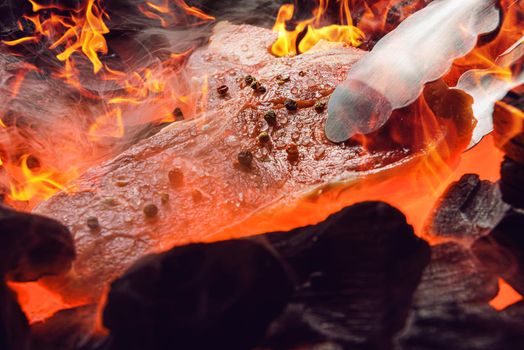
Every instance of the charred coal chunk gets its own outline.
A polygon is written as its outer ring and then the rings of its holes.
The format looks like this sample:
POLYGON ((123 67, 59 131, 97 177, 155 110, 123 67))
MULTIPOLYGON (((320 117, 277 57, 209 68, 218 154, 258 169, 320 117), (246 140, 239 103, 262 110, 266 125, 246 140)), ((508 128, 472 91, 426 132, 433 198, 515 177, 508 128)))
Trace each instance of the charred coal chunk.
POLYGON ((112 349, 168 349, 172 348, 187 349, 247 349, 252 347, 263 335, 269 323, 283 310, 293 290, 293 284, 281 262, 264 245, 248 240, 233 240, 209 244, 196 244, 175 248, 163 254, 148 256, 137 263, 120 278, 112 283, 104 313, 104 323, 111 333, 112 349))
POLYGON ((524 164, 524 94, 520 94, 515 91, 522 91, 524 84, 507 94, 503 100, 496 103, 494 109, 493 117, 494 129, 493 133, 496 145, 505 152, 508 157, 521 164, 524 164))
POLYGON ((11 292, 3 281, 0 284, 0 349, 15 350, 25 350, 29 349, 29 327, 28 322, 25 316, 17 302, 16 297, 13 292, 11 292))
POLYGON ((274 349, 286 349, 327 342, 342 345, 347 348, 389 349, 392 336, 403 326, 415 290, 421 278, 422 272, 429 260, 430 251, 426 242, 416 237, 411 226, 407 224, 405 216, 396 209, 384 203, 376 202, 366 202, 349 207, 331 216, 325 221, 317 225, 298 229, 285 233, 275 233, 265 236, 270 244, 292 268, 298 282, 297 290, 285 311, 270 327, 264 346, 274 349))
POLYGON ((413 305, 417 308, 423 308, 430 309, 437 306, 453 302, 462 303, 486 303, 494 297, 495 297, 498 291, 498 279, 491 269, 486 269, 476 258, 469 248, 464 247, 459 244, 450 242, 434 246, 431 248, 432 254, 431 261, 425 270, 420 284, 415 294, 413 305))
POLYGON ((500 187, 504 201, 515 207, 524 208, 524 94, 516 91, 522 91, 524 85, 521 86, 510 92, 505 96, 503 100, 496 103, 493 116, 494 129, 493 133, 496 145, 507 154, 502 164, 500 187))
POLYGON ((519 321, 524 323, 524 301, 520 301, 508 307, 501 311, 501 313, 511 319, 515 320, 519 320, 519 321))
POLYGON ((399 338, 396 348, 398 350, 443 350, 447 349, 460 350, 487 350, 500 349, 515 350, 524 348, 524 323, 511 320, 498 313, 487 305, 467 305, 454 303, 439 306, 434 308, 421 308, 411 315, 407 327, 399 338))
POLYGON ((35 323, 31 325, 31 348, 41 350, 92 350, 102 348, 103 340, 104 336, 100 333, 96 333, 95 329, 97 310, 97 305, 88 305, 60 311, 51 317, 43 321, 35 323))
POLYGON ((515 161, 508 157, 505 157, 501 166, 501 174, 500 187, 503 200, 515 207, 524 209, 524 165, 515 161))
POLYGON ((503 217, 505 213, 509 210, 509 206, 502 200, 500 191, 497 185, 488 181, 481 181, 478 175, 470 174, 465 174, 459 181, 454 183, 448 188, 440 199, 435 208, 427 227, 427 231, 434 236, 464 239, 474 239, 487 234, 503 217))
POLYGON ((36 280, 43 276, 60 274, 68 271, 75 256, 74 242, 71 234, 67 228, 55 220, 41 216, 18 212, 0 206, 0 274, 5 275, 12 280, 22 282, 36 280))
POLYGON ((492 231, 490 235, 475 242, 472 247, 473 252, 486 268, 498 274, 502 277, 514 288, 520 293, 524 295, 524 211, 513 209, 492 231))

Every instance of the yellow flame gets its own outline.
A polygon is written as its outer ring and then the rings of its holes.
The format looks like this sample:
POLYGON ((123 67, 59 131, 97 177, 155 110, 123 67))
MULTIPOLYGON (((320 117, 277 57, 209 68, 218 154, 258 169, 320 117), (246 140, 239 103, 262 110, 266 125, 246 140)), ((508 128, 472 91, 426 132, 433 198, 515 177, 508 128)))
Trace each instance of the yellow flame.
POLYGON ((346 24, 333 24, 326 26, 322 26, 322 21, 325 15, 329 0, 319 0, 319 4, 313 13, 313 18, 298 22, 294 29, 288 29, 286 24, 292 19, 295 11, 295 6, 292 4, 285 4, 280 7, 273 30, 279 36, 271 48, 271 52, 278 57, 300 54, 306 52, 320 41, 324 40, 332 42, 342 42, 355 47, 361 45, 365 36, 363 32, 358 28, 352 25, 351 16, 347 0, 341 2, 340 7, 340 22, 346 24))
POLYGON ((21 159, 21 164, 20 168, 24 179, 19 184, 10 183, 10 199, 20 201, 27 201, 37 196, 46 199, 53 195, 55 193, 60 190, 66 190, 66 188, 59 182, 53 179, 53 172, 48 172, 34 173, 28 166, 27 161, 30 155, 24 155, 21 159))
POLYGON ((38 42, 39 39, 35 36, 31 36, 27 37, 24 37, 19 39, 8 41, 2 41, 2 43, 8 46, 14 46, 27 42, 38 42))
POLYGON ((99 3, 99 0, 87 0, 86 4, 79 10, 73 10, 64 8, 57 5, 42 5, 33 0, 27 0, 32 4, 32 9, 37 15, 23 17, 35 24, 35 35, 22 38, 10 41, 2 41, 2 43, 9 46, 13 46, 28 42, 38 42, 42 36, 46 37, 53 42, 49 47, 51 49, 56 49, 64 45, 64 50, 55 56, 61 61, 67 63, 73 54, 80 52, 84 54, 89 60, 93 66, 94 73, 98 73, 103 66, 99 58, 99 54, 105 55, 108 51, 107 43, 104 35, 110 32, 104 21, 104 17, 108 18, 108 16, 99 3), (70 16, 65 16, 52 13, 47 19, 39 16, 40 11, 54 9, 63 11, 68 10, 74 13, 70 16))
POLYGON ((166 27, 177 22, 177 15, 171 8, 169 2, 173 1, 177 8, 182 10, 185 14, 199 19, 205 22, 214 20, 216 18, 209 15, 197 8, 189 5, 184 0, 164 0, 162 5, 157 4, 147 1, 143 4, 139 5, 139 9, 146 17, 160 21, 162 26, 166 27))
POLYGON ((103 115, 99 116, 89 129, 89 133, 88 134, 91 140, 96 141, 103 137, 119 138, 123 137, 125 132, 122 117, 122 110, 118 107, 114 109, 103 115))

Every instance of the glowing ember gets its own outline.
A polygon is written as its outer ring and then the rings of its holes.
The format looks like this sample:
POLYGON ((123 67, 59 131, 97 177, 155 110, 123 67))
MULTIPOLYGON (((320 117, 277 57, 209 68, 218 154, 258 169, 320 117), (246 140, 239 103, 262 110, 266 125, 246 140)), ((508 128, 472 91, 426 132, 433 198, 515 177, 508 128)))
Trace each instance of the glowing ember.
POLYGON ((499 281, 499 291, 496 297, 489 302, 490 306, 497 310, 502 310, 522 300, 524 298, 520 294, 511 287, 507 282, 500 278, 499 281))

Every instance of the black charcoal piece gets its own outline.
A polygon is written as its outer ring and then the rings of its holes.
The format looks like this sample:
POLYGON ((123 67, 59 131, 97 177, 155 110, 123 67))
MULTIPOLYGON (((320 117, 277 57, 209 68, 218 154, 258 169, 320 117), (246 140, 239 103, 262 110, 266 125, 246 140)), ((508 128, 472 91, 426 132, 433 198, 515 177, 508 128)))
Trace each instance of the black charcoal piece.
POLYGON ((3 281, 0 284, 0 349, 13 350, 29 350, 29 326, 26 318, 17 302, 16 296, 6 285, 3 281))
MULTIPOLYGON (((32 349, 45 350, 88 350, 101 349, 104 342, 104 335, 96 329, 97 305, 87 305, 70 309, 62 310, 58 312, 49 318, 43 321, 37 322, 31 325, 31 343, 32 349)), ((108 350, 111 348, 103 348, 108 350)))
POLYGON ((288 349, 299 348, 305 344, 317 344, 325 342, 333 342, 347 348, 389 349, 392 336, 401 329, 410 306, 413 293, 429 260, 429 245, 414 235, 412 227, 406 223, 404 215, 394 208, 384 203, 376 202, 366 202, 349 207, 329 217, 318 225, 301 228, 287 232, 267 234, 265 238, 294 271, 298 285, 291 302, 281 316, 272 323, 263 346, 273 349, 288 349))
POLYGON ((398 339, 395 350, 481 350, 518 350, 524 348, 524 323, 517 320, 511 320, 495 311, 487 305, 464 305, 452 303, 431 308, 425 308, 419 309, 412 313, 405 329, 398 339))
POLYGON ((0 275, 7 275, 9 279, 22 282, 35 280, 43 276, 61 274, 68 271, 75 256, 74 242, 71 234, 67 228, 55 220, 41 216, 18 212, 4 207, 0 207, 0 275))
POLYGON ((501 276, 514 288, 520 293, 524 295, 524 211, 516 209, 512 209, 505 217, 492 231, 490 235, 478 240, 473 244, 472 249, 480 262, 488 269, 501 276))
POLYGON ((415 293, 413 304, 415 308, 425 308, 430 309, 437 306, 454 302, 461 303, 486 303, 490 300, 495 297, 498 291, 498 276, 490 269, 486 268, 478 261, 473 253, 467 248, 459 244, 450 242, 434 246, 431 249, 432 255, 430 264, 428 265, 423 274, 422 280, 415 293))
POLYGON ((477 238, 487 234, 503 217, 505 213, 509 210, 509 206, 503 202, 498 186, 488 181, 484 181, 480 180, 478 175, 470 174, 465 174, 459 181, 452 184, 445 192, 437 203, 427 226, 427 232, 435 236, 469 240, 477 238))
POLYGON ((523 91, 524 85, 522 85, 510 92, 504 97, 502 101, 496 103, 494 110, 493 116, 494 132, 493 132, 495 143, 499 148, 503 150, 508 157, 517 162, 524 165, 524 94, 518 93, 523 91))
POLYGON ((104 323, 111 333, 112 350, 121 349, 213 349, 244 350, 254 346, 263 335, 268 325, 284 308, 293 290, 293 285, 284 267, 276 256, 261 244, 247 240, 232 240, 208 244, 196 244, 175 248, 163 254, 147 256, 138 262, 121 277, 112 283, 104 313, 104 323))
POLYGON ((503 200, 507 203, 518 208, 524 209, 524 165, 517 162, 508 157, 505 157, 501 166, 501 174, 500 187, 503 200))

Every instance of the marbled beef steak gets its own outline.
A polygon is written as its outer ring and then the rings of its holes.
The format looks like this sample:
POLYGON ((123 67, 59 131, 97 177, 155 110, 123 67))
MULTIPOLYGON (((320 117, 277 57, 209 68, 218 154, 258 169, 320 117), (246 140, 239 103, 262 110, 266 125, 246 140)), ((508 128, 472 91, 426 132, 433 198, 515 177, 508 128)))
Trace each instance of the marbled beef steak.
MULTIPOLYGON (((246 25, 219 23, 208 46, 194 52, 188 63, 187 69, 190 76, 197 81, 208 81, 207 113, 197 118, 174 123, 158 134, 137 144, 117 157, 88 171, 77 181, 75 193, 59 193, 37 207, 36 212, 59 220, 69 227, 75 238, 78 257, 70 273, 64 277, 48 280, 47 284, 61 293, 66 300, 80 297, 97 298, 105 284, 121 274, 133 261, 149 252, 192 241, 207 240, 224 227, 239 222, 281 200, 292 201, 313 189, 340 180, 357 181, 367 175, 383 171, 407 162, 420 153, 421 148, 389 139, 387 133, 377 133, 377 137, 390 140, 383 146, 367 150, 356 139, 344 144, 331 144, 324 136, 324 124, 327 114, 320 103, 325 103, 336 86, 343 80, 351 66, 364 55, 364 51, 339 44, 321 42, 309 52, 295 57, 275 58, 267 50, 277 36, 269 30, 246 25), (262 88, 251 82, 247 75, 255 77, 262 88), (220 94, 216 89, 227 85, 227 93, 220 94)), ((409 130, 412 118, 406 114, 400 121, 403 130, 409 130)), ((409 108, 402 113, 411 113, 409 108)))

